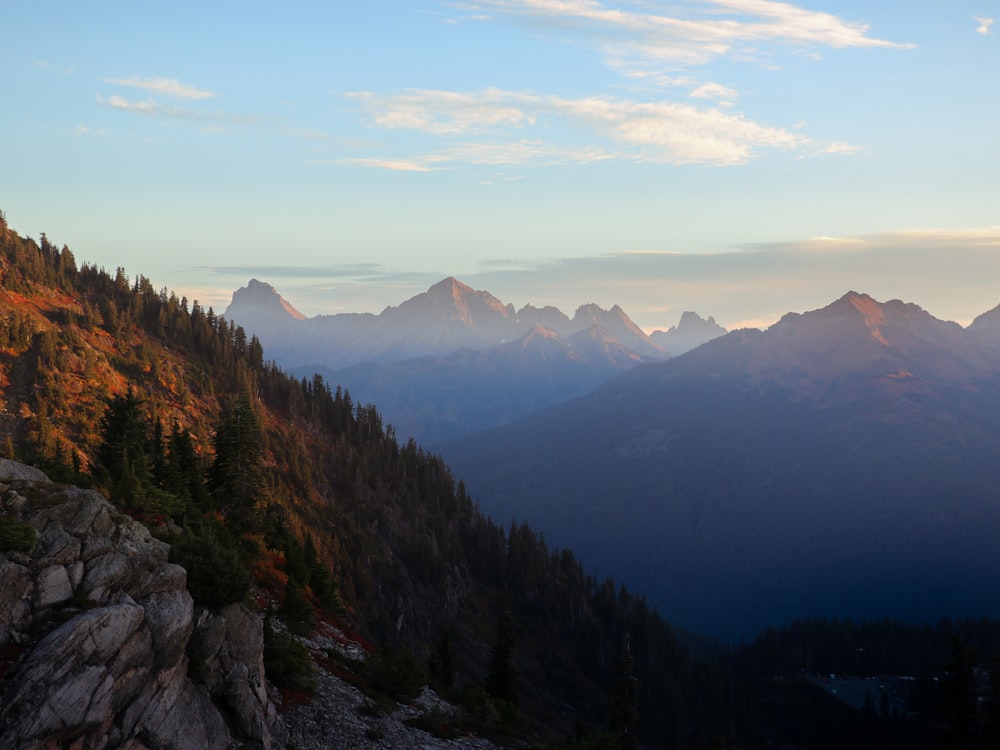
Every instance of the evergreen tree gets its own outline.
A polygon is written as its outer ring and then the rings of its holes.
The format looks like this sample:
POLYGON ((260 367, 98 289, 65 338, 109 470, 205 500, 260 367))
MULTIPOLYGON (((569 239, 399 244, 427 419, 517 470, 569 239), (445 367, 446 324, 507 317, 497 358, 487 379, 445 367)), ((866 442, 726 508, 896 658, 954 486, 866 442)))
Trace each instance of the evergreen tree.
POLYGON ((315 626, 315 614, 312 606, 307 599, 302 589, 290 580, 286 586, 285 593, 285 599, 281 612, 287 622, 289 630, 296 635, 307 636, 315 626))
POLYGON ((624 660, 616 668, 617 675, 611 687, 611 726, 616 738, 617 747, 621 750, 633 750, 638 747, 638 740, 635 732, 638 713, 638 682, 635 676, 635 659, 631 652, 628 640, 626 640, 624 660))
POLYGON ((450 631, 445 630, 442 635, 440 641, 431 655, 428 666, 429 676, 431 687, 439 692, 450 689, 454 684, 457 667, 455 650, 452 643, 450 631))
POLYGON ((305 558, 309 572, 309 585, 322 609, 332 609, 337 603, 337 596, 335 584, 329 572, 320 560, 311 535, 307 535, 304 548, 305 552, 305 558))
POLYGON ((263 458, 260 425, 247 394, 238 397, 222 415, 214 440, 215 456, 209 472, 209 490, 216 506, 237 531, 258 527, 257 519, 264 496, 264 481, 261 467, 263 458))
POLYGON ((179 497, 185 505, 187 511, 192 514, 208 510, 208 494, 203 480, 204 474, 201 462, 195 452, 194 441, 189 431, 183 429, 176 421, 167 440, 168 449, 163 482, 163 488, 179 497))
POLYGON ((130 386, 125 396, 116 395, 110 402, 100 425, 101 440, 96 456, 97 478, 109 488, 112 502, 132 507, 140 507, 144 504, 146 491, 151 485, 150 469, 146 454, 146 437, 147 421, 142 409, 142 402, 135 394, 130 386))
POLYGON ((499 620, 497 640, 492 653, 486 687, 487 691, 491 696, 508 702, 513 705, 518 704, 520 689, 520 674, 514 662, 514 653, 516 642, 512 616, 509 609, 505 609, 499 620))
POLYGON ((190 530, 178 541, 171 546, 170 561, 185 567, 187 571, 187 586, 196 604, 218 610, 228 604, 240 602, 246 599, 251 585, 251 580, 247 570, 245 561, 228 529, 216 521, 207 520, 199 530, 190 530))

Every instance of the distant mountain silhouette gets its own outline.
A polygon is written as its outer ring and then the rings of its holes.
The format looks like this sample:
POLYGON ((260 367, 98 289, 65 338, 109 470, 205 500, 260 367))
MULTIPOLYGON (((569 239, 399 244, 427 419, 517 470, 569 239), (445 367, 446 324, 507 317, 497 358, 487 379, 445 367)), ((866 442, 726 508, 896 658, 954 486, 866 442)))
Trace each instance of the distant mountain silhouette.
POLYGON ((673 356, 682 354, 726 333, 726 329, 716 323, 715 319, 710 316, 707 320, 702 318, 695 312, 687 311, 682 314, 679 324, 666 331, 653 331, 649 336, 650 340, 662 350, 673 356))
POLYGON ((278 364, 305 378, 318 371, 327 381, 345 386, 360 403, 375 403, 402 440, 414 436, 426 444, 507 423, 555 403, 584 394, 628 368, 670 356, 633 323, 618 305, 607 311, 592 303, 579 307, 571 319, 553 306, 538 308, 528 305, 518 311, 486 291, 477 291, 453 278, 446 278, 423 292, 378 314, 344 314, 303 318, 270 285, 254 280, 236 292, 224 314, 257 335, 268 353, 278 364))
POLYGON ((967 329, 936 319, 913 303, 883 302, 852 292, 818 311, 787 315, 766 331, 736 330, 672 360, 633 368, 585 397, 558 405, 511 425, 437 447, 459 476, 478 490, 481 507, 497 519, 521 518, 546 531, 551 542, 576 549, 599 567, 648 595, 668 618, 694 630, 732 639, 799 616, 930 618, 1000 612, 1000 549, 995 540, 1000 510, 1000 312, 987 313, 967 329))

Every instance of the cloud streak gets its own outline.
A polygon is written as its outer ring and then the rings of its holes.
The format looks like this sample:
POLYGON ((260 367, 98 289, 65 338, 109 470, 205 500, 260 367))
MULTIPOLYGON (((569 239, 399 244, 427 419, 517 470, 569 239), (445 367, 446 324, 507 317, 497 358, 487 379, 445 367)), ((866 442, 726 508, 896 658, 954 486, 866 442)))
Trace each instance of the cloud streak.
POLYGON ((163 104, 151 99, 143 101, 133 101, 117 95, 112 95, 106 98, 98 92, 97 100, 100 105, 126 112, 137 114, 156 119, 175 119, 199 121, 217 124, 248 124, 256 122, 260 119, 253 115, 244 115, 229 113, 221 110, 209 111, 163 104))
POLYGON ((705 64, 719 57, 745 54, 750 47, 767 41, 802 48, 906 48, 912 46, 870 36, 870 25, 842 20, 837 15, 803 9, 789 3, 766 0, 707 0, 701 3, 683 3, 670 6, 672 13, 653 12, 647 2, 626 2, 610 6, 596 0, 473 0, 455 4, 482 19, 506 18, 547 32, 558 31, 577 34, 593 40, 604 49, 610 61, 629 59, 666 62, 687 65, 705 64))
POLYGON ((976 29, 976 33, 986 36, 991 34, 991 27, 995 20, 991 17, 975 17, 974 19, 979 25, 976 29))
MULTIPOLYGON (((490 89, 479 92, 413 90, 398 94, 379 95, 372 92, 356 92, 348 95, 362 104, 375 126, 387 129, 408 129, 439 137, 490 136, 492 142, 462 142, 406 159, 354 158, 343 162, 390 169, 428 170, 450 163, 529 166, 588 162, 611 159, 679 164, 698 163, 723 166, 746 163, 764 150, 786 150, 805 154, 844 153, 857 149, 846 144, 820 144, 798 133, 753 122, 739 113, 666 101, 640 101, 597 96, 574 98, 490 89), (564 126, 581 134, 588 142, 582 146, 556 146, 534 138, 511 138, 511 133, 546 132, 553 125, 564 126)), ((705 96, 726 97, 733 91, 721 87, 703 92, 705 96)))
POLYGON ((134 78, 107 78, 101 79, 106 83, 145 90, 160 95, 183 100, 198 100, 210 98, 217 96, 215 92, 183 84, 176 79, 160 78, 134 78))

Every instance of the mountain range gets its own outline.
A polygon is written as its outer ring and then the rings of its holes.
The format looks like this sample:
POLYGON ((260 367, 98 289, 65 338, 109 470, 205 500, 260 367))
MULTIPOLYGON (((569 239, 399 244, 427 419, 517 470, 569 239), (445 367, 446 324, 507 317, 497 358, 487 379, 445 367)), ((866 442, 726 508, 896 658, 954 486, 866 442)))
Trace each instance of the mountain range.
POLYGON ((738 639, 767 625, 805 616, 896 617, 918 622, 938 616, 995 613, 1000 607, 1000 554, 994 538, 1000 516, 1000 307, 984 314, 966 328, 936 319, 916 305, 850 293, 822 309, 786 316, 766 330, 736 330, 668 361, 635 367, 591 393, 500 428, 437 446, 456 473, 476 489, 481 507, 495 518, 524 518, 558 544, 574 548, 602 572, 637 585, 674 623, 725 639, 738 639))
POLYGON ((606 311, 593 303, 579 306, 572 319, 553 306, 515 308, 484 291, 478 291, 449 277, 424 292, 378 314, 343 314, 306 318, 267 284, 254 279, 236 292, 223 315, 259 337, 270 358, 297 375, 308 378, 316 373, 345 387, 359 403, 375 403, 401 438, 415 437, 426 445, 507 423, 558 402, 581 395, 635 365, 669 358, 726 332, 713 321, 686 311, 677 327, 647 335, 617 305, 606 311))

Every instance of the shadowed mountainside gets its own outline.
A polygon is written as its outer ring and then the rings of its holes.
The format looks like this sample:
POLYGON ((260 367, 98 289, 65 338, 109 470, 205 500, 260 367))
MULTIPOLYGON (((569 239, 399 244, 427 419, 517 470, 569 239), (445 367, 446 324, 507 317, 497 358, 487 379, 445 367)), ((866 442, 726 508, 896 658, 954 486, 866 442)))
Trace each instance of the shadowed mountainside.
POLYGON ((556 542, 577 549, 601 571, 631 581, 687 628, 736 639, 767 625, 806 615, 852 617, 894 616, 913 620, 996 612, 1000 586, 993 532, 1000 520, 1000 363, 994 343, 1000 326, 994 313, 965 330, 900 301, 882 303, 852 292, 821 310, 785 316, 767 331, 738 330, 667 362, 634 368, 587 396, 549 409, 510 426, 439 446, 456 473, 476 488, 482 508, 497 517, 524 516, 556 542))

